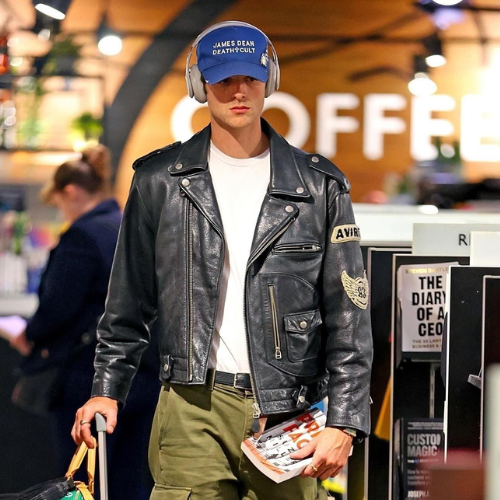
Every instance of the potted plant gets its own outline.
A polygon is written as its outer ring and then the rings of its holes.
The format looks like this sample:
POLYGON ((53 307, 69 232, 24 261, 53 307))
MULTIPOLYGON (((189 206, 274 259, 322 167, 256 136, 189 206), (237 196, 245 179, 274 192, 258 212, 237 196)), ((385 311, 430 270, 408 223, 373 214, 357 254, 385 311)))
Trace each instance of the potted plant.
POLYGON ((93 141, 98 142, 99 139, 103 132, 103 127, 101 118, 96 117, 92 113, 88 112, 84 112, 73 120, 71 126, 74 133, 78 135, 80 139, 86 142, 93 141))
POLYGON ((82 45, 76 43, 73 35, 65 35, 55 40, 51 48, 47 54, 47 61, 42 71, 45 75, 53 75, 70 76, 75 75, 75 64, 81 56, 82 45))
POLYGON ((36 149, 39 145, 40 135, 43 131, 43 125, 40 116, 40 110, 44 96, 47 92, 44 86, 44 78, 22 77, 14 88, 14 92, 17 111, 17 137, 19 146, 32 149, 36 149))

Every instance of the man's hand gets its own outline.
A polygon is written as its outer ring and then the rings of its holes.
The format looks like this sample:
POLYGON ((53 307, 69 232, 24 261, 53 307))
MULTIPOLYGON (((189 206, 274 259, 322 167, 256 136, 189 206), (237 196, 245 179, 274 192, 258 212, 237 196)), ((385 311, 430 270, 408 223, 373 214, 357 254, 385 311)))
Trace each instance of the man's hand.
POLYGON ((77 410, 73 427, 71 433, 73 439, 78 446, 83 440, 89 448, 93 448, 93 443, 90 429, 90 425, 96 413, 101 413, 106 419, 106 432, 112 434, 117 423, 118 401, 105 397, 95 397, 86 402, 84 406, 77 410))
POLYGON ((289 456, 293 459, 303 459, 313 454, 313 458, 311 464, 306 467, 301 475, 304 477, 312 477, 326 480, 327 478, 336 476, 346 464, 352 444, 353 439, 340 429, 327 427, 322 431, 320 435, 314 438, 305 446, 298 451, 289 456))
POLYGON ((19 335, 11 339, 10 342, 11 347, 17 350, 20 354, 24 356, 28 356, 31 352, 33 345, 30 341, 27 340, 25 330, 19 335))

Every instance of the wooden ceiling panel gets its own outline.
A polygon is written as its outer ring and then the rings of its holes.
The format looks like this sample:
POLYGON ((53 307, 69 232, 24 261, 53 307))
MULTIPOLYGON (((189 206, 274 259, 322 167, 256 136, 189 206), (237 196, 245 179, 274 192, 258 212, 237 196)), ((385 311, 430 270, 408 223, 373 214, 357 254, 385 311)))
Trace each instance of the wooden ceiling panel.
MULTIPOLYGON (((404 74, 412 72, 413 54, 423 52, 422 43, 406 43, 360 42, 338 48, 332 41, 319 41, 313 37, 356 37, 375 32, 389 25, 394 28, 382 35, 419 40, 436 30, 431 18, 414 7, 414 0, 271 0, 239 0, 224 12, 216 21, 236 19, 250 22, 265 31, 274 42, 282 64, 282 90, 298 98, 307 109, 311 122, 311 133, 304 149, 316 150, 317 95, 327 92, 356 94, 360 101, 358 109, 340 112, 358 119, 360 130, 352 134, 339 134, 337 156, 333 159, 352 178, 355 198, 360 199, 364 193, 383 186, 385 175, 390 172, 405 173, 413 162, 409 153, 411 118, 411 97, 404 74), (400 117, 405 121, 406 131, 398 136, 385 135, 385 157, 376 161, 366 159, 362 152, 364 110, 363 101, 366 95, 374 93, 396 93, 405 97, 407 104, 405 110, 387 115, 400 117), (398 69, 401 75, 385 72, 353 82, 352 75, 363 70, 383 67, 398 69), (407 22, 394 23, 403 19, 407 22)), ((460 135, 460 101, 463 94, 491 92, 500 78, 500 46, 489 46, 485 60, 480 45, 446 40, 458 37, 478 38, 478 26, 471 13, 464 13, 464 22, 442 32, 448 65, 431 71, 441 93, 453 96, 457 104, 455 111, 440 114, 455 123, 455 137, 460 135)), ((161 30, 190 4, 191 0, 74 0, 62 27, 70 31, 96 30, 102 17, 103 7, 107 4, 110 24, 119 31, 153 33, 161 30)), ((144 107, 132 130, 121 161, 120 185, 123 199, 127 192, 131 174, 130 165, 134 158, 174 140, 170 127, 170 116, 176 104, 186 93, 183 75, 187 46, 144 107)), ((129 71, 150 43, 150 37, 125 37, 122 53, 93 68, 106 76, 107 102, 112 101, 129 71)), ((500 14, 480 14, 485 34, 495 37, 500 31, 500 14)), ((470 178, 478 178, 484 172, 490 174, 495 169, 491 165, 467 164, 465 169, 470 178)), ((290 124, 282 112, 267 112, 280 133, 286 133, 290 124)), ((22 19, 29 19, 33 12, 30 0, 7 0, 20 9, 22 19)), ((199 112, 193 121, 194 128, 200 128, 207 120, 206 112, 199 112)), ((496 0, 474 0, 475 5, 500 5, 496 0)), ((89 39, 88 53, 97 54, 93 39, 89 39)))

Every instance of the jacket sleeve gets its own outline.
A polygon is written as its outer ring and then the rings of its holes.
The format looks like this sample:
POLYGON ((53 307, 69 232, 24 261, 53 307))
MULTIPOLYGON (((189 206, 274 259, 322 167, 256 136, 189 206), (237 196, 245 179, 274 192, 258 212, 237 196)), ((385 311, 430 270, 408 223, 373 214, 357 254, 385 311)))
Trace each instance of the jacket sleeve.
POLYGON ((371 326, 368 304, 369 293, 359 241, 359 232, 355 224, 351 201, 347 189, 340 189, 337 181, 329 180, 328 229, 323 271, 323 296, 324 318, 327 332, 326 347, 326 365, 329 373, 327 426, 349 427, 357 430, 360 436, 368 435, 370 431, 370 408, 369 399, 372 353, 372 343, 371 326))
POLYGON ((43 292, 40 296, 39 306, 36 312, 27 325, 26 334, 28 340, 36 342, 43 342, 52 340, 63 332, 77 320, 88 298, 91 285, 99 266, 99 256, 93 242, 85 233, 74 228, 70 228, 62 237, 43 275, 43 292))
POLYGON ((148 345, 150 338, 150 325, 156 315, 157 298, 155 268, 155 233, 151 219, 140 192, 137 172, 134 177, 120 228, 115 256, 112 268, 105 311, 98 324, 97 333, 98 342, 94 366, 95 373, 91 397, 106 396, 117 400, 124 405, 133 378, 137 371, 142 354, 148 345))

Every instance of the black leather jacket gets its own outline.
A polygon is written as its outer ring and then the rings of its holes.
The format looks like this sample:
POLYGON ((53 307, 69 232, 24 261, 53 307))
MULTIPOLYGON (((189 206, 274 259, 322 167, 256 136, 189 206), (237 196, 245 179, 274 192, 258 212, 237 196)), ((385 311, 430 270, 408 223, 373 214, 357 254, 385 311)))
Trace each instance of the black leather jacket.
MULTIPOLYGON (((363 435, 369 433, 369 390, 372 350, 372 342, 363 264, 346 178, 330 161, 318 155, 311 155, 292 147, 263 120, 261 126, 270 139, 271 180, 256 226, 246 275, 244 308, 253 387, 261 414, 289 412, 304 408, 328 395, 329 401, 327 425, 355 428, 363 435)), ((156 320, 162 361, 161 379, 180 384, 205 384, 211 342, 219 299, 219 285, 224 259, 224 240, 222 223, 207 163, 211 127, 207 127, 184 144, 176 143, 153 152, 134 163, 135 173, 120 232, 105 312, 99 324, 93 396, 108 396, 124 403, 142 353, 149 341, 151 323, 156 320)))

